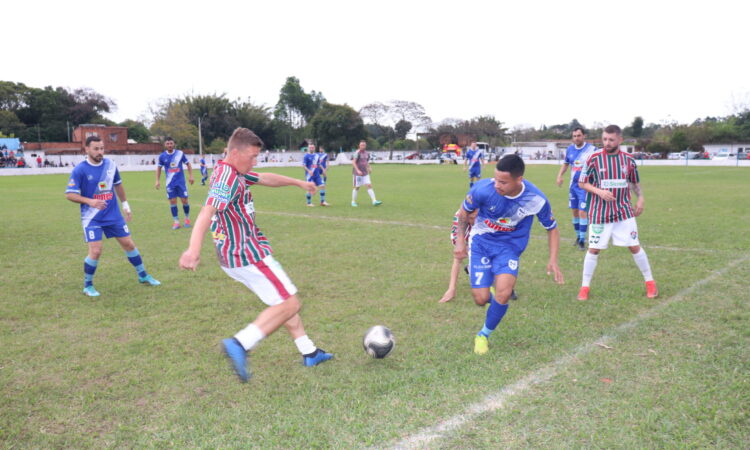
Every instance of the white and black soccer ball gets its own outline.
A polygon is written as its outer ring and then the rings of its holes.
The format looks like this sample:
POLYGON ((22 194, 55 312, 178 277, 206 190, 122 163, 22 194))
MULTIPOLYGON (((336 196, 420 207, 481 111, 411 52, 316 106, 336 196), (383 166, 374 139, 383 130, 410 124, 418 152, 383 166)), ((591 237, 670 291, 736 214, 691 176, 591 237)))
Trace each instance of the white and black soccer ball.
POLYGON ((366 353, 374 358, 384 358, 395 348, 395 337, 389 328, 381 325, 377 325, 370 328, 365 334, 363 340, 363 346, 366 353))

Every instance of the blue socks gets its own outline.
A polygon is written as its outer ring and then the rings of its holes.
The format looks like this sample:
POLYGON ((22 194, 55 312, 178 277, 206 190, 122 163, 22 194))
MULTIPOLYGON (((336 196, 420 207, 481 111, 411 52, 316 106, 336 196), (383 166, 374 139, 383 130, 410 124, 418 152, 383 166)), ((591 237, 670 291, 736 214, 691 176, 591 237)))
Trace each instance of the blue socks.
POLYGON ((586 239, 588 223, 588 219, 586 218, 581 218, 579 219, 578 232, 579 237, 582 241, 586 239))
POLYGON ((307 204, 311 204, 311 200, 312 198, 311 194, 307 193, 309 194, 306 194, 306 198, 307 204))
POLYGON ((84 287, 88 287, 93 285, 93 278, 98 264, 98 260, 94 260, 86 257, 84 261, 84 287))
POLYGON ((178 210, 177 205, 170 205, 170 208, 172 216, 175 222, 179 220, 178 215, 178 210))
POLYGON ((485 323, 482 329, 478 334, 487 337, 495 330, 505 314, 508 308, 508 304, 503 305, 494 300, 494 296, 490 295, 490 305, 487 310, 485 323))
POLYGON ((187 204, 183 204, 183 212, 184 210, 185 218, 188 219, 189 217, 190 209, 190 205, 186 203, 187 204))
POLYGON ((322 204, 325 200, 325 196, 326 192, 325 189, 321 189, 323 190, 320 190, 320 200, 322 204))
POLYGON ((580 225, 579 227, 580 220, 577 216, 572 219, 572 223, 577 237, 580 238, 580 225))
POLYGON ((144 278, 147 274, 144 267, 140 254, 137 248, 129 252, 125 252, 127 257, 129 261, 135 268, 137 273, 140 278, 144 278))

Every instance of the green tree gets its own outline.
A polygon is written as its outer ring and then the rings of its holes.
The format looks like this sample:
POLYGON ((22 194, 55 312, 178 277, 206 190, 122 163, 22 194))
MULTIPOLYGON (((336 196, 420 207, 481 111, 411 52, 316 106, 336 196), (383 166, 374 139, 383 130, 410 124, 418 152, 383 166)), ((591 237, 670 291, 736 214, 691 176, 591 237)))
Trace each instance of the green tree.
POLYGON ((279 122, 286 124, 286 131, 288 131, 288 139, 289 147, 292 148, 292 140, 301 140, 303 135, 302 130, 321 107, 325 100, 322 93, 314 91, 306 93, 300 84, 300 80, 293 76, 287 78, 279 93, 279 99, 274 110, 274 115, 279 122))
POLYGON ((396 137, 401 140, 406 139, 406 136, 412 128, 412 123, 407 120, 401 119, 396 123, 394 128, 396 137))
POLYGON ((362 120, 358 112, 347 105, 336 105, 325 102, 316 114, 311 119, 310 124, 313 137, 320 143, 331 149, 341 148, 346 149, 355 147, 360 140, 366 138, 367 134, 362 120))
POLYGON ((631 132, 632 136, 636 138, 640 138, 643 134, 644 125, 644 121, 642 117, 638 116, 636 117, 635 117, 631 125, 631 132))
POLYGON ((6 110, 0 110, 0 132, 7 136, 14 137, 20 135, 25 129, 25 125, 20 120, 14 112, 6 110))
POLYGON ((198 133, 197 124, 193 124, 189 116, 189 107, 185 102, 178 100, 168 100, 159 110, 151 127, 151 135, 163 138, 169 136, 173 138, 177 147, 179 148, 198 149, 198 133))
POLYGON ((139 143, 145 143, 149 142, 150 138, 150 133, 148 128, 141 122, 129 119, 127 119, 117 125, 128 128, 128 138, 134 140, 139 143))

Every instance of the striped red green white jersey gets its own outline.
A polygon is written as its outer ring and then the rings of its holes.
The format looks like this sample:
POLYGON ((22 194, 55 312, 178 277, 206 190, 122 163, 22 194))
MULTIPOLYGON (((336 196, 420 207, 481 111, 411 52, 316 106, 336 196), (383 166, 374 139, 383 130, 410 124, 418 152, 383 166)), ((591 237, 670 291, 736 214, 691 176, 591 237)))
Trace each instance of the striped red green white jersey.
POLYGON ((255 214, 252 195, 249 187, 259 181, 259 174, 252 172, 243 175, 237 169, 220 160, 213 172, 205 205, 213 206, 217 211, 212 220, 211 231, 220 265, 224 267, 232 268, 246 266, 256 263, 272 253, 272 249, 267 239, 255 224, 255 214))
POLYGON ((605 201, 597 195, 589 194, 589 205, 588 216, 590 224, 601 224, 618 222, 634 217, 634 213, 631 202, 630 183, 639 183, 639 176, 635 159, 629 154, 619 151, 611 156, 602 150, 591 155, 580 177, 579 182, 587 182, 598 188, 604 189, 614 193, 615 201, 605 201))

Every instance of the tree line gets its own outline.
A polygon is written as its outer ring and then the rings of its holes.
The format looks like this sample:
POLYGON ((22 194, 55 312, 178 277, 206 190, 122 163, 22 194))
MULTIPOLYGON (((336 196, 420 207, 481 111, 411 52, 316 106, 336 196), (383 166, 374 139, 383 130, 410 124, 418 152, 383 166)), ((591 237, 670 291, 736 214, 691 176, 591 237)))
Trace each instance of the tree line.
MULTIPOLYGON (((220 153, 226 145, 225 140, 238 125, 253 129, 271 149, 296 149, 307 139, 312 138, 329 150, 352 150, 361 139, 367 139, 369 148, 395 150, 434 149, 447 139, 455 142, 459 136, 465 136, 497 146, 508 145, 512 141, 564 140, 569 138, 574 128, 581 125, 576 118, 567 123, 548 126, 507 128, 492 115, 480 116, 469 119, 447 119, 435 124, 420 103, 402 100, 369 103, 357 111, 350 106, 330 103, 321 92, 304 90, 298 78, 290 76, 280 89, 277 103, 272 107, 253 103, 250 98, 230 100, 225 94, 189 95, 166 99, 151 107, 148 118, 142 120, 128 119, 117 124, 104 116, 117 108, 113 100, 89 88, 68 89, 61 87, 34 88, 21 83, 0 81, 0 136, 16 137, 29 142, 68 141, 73 127, 84 123, 126 126, 129 131, 129 138, 139 142, 149 142, 171 136, 179 147, 197 149, 201 144, 208 153, 220 153), (203 141, 199 143, 199 124, 203 141)), ((688 124, 666 123, 662 124, 646 123, 640 115, 624 128, 625 137, 635 141, 635 146, 645 152, 664 153, 688 149, 702 152, 703 144, 739 141, 750 142, 750 107, 737 113, 726 117, 707 117, 688 124)), ((588 136, 597 137, 604 125, 596 125, 587 130, 588 136)))

